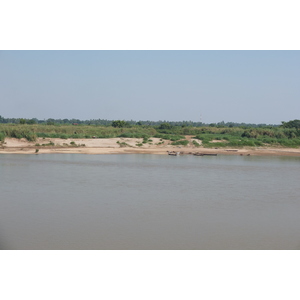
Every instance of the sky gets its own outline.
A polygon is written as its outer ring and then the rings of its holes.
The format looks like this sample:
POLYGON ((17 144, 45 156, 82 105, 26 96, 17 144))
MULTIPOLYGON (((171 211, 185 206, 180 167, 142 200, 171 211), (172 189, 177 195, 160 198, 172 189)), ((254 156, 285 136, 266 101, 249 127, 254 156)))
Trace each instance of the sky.
POLYGON ((0 115, 6 118, 71 119, 143 120, 190 121, 209 123, 226 122, 278 124, 282 122, 300 118, 300 51, 166 51, 0 51, 0 115))

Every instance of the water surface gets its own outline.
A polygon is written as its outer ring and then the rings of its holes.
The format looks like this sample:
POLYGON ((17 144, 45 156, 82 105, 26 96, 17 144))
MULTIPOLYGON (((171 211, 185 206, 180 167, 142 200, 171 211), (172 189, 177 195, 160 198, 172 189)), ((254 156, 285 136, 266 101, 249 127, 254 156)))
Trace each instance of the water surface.
POLYGON ((296 157, 254 157, 226 156, 206 157, 129 154, 125 155, 41 154, 43 155, 19 155, 1 154, 0 159, 0 249, 7 249, 300 249, 300 159, 296 157))

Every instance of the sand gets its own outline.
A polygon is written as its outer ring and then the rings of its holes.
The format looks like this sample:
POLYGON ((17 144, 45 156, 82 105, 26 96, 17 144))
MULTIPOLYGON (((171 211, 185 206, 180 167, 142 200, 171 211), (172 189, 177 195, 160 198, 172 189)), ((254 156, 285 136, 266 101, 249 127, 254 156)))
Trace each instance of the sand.
MULTIPOLYGON (((143 139, 129 138, 92 139, 61 139, 39 138, 34 142, 29 142, 24 139, 6 138, 4 143, 0 144, 0 153, 32 154, 36 154, 36 149, 39 149, 38 154, 49 153, 71 153, 94 154, 111 154, 134 153, 162 154, 167 155, 167 151, 173 151, 180 152, 184 155, 198 152, 203 153, 214 153, 228 155, 239 155, 278 156, 300 156, 300 149, 296 148, 280 148, 261 147, 227 148, 213 148, 195 147, 192 142, 193 140, 191 136, 185 136, 190 142, 188 146, 172 146, 170 141, 164 140, 162 144, 158 144, 162 141, 157 138, 151 138, 152 142, 145 144, 142 143, 143 139), (48 145, 50 142, 54 143, 54 146, 48 145), (137 146, 138 143, 143 145, 141 147, 137 146), (71 141, 75 143, 75 145, 71 145, 71 141), (122 143, 126 143, 121 147, 122 143), (45 143, 45 147, 41 145, 45 143)), ((198 139, 197 143, 202 143, 198 139)))

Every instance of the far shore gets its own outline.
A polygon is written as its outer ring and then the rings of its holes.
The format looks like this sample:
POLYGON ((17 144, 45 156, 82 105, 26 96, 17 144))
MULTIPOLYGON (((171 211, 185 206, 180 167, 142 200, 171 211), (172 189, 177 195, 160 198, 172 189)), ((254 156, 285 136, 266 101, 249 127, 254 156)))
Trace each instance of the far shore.
MULTIPOLYGON (((145 154, 153 154, 168 155, 167 151, 171 151, 180 152, 181 155, 185 155, 197 153, 213 153, 225 155, 245 155, 268 156, 300 156, 300 148, 284 148, 280 147, 276 148, 266 147, 225 148, 212 148, 196 147, 191 143, 187 146, 172 146, 170 141, 166 141, 162 144, 159 144, 161 139, 153 138, 151 143, 142 144, 142 139, 132 138, 89 139, 53 139, 45 138, 47 139, 38 138, 35 142, 30 142, 25 139, 6 138, 4 143, 0 144, 0 153, 15 154, 38 154, 61 153, 102 154, 134 154, 138 153, 145 154)), ((186 138, 192 141, 191 137, 187 136, 186 138)))

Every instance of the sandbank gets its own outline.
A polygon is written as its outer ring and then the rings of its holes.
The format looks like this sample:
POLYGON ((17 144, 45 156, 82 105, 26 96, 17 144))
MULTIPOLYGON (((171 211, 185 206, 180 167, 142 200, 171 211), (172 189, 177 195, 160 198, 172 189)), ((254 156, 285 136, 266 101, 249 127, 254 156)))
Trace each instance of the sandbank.
POLYGON ((155 154, 166 155, 168 151, 172 151, 181 152, 182 155, 192 154, 197 152, 204 153, 215 153, 225 155, 246 155, 269 156, 300 156, 300 148, 279 148, 263 147, 225 148, 211 148, 197 147, 193 145, 191 136, 185 136, 191 142, 186 146, 177 146, 171 145, 171 142, 166 140, 162 141, 157 138, 151 138, 152 142, 144 144, 142 143, 143 139, 131 138, 90 139, 64 139, 38 138, 35 142, 30 142, 25 139, 6 138, 4 143, 0 144, 0 153, 19 154, 36 154, 36 149, 38 149, 38 154, 59 153, 71 153, 94 154, 127 154, 132 153, 155 154))

